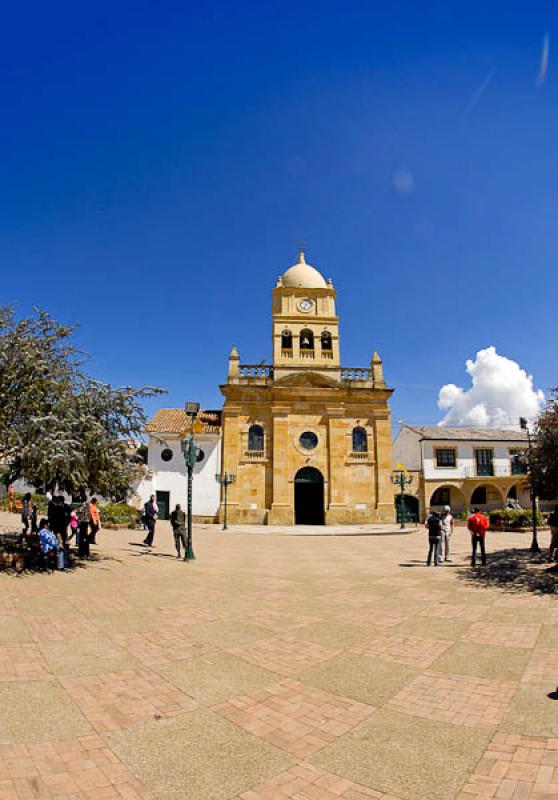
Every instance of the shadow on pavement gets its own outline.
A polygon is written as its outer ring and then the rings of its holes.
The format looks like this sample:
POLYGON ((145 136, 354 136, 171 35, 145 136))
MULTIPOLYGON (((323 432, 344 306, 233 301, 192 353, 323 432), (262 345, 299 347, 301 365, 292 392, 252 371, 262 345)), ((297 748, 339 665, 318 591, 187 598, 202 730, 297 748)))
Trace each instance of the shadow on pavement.
POLYGON ((548 563, 545 553, 533 554, 529 549, 508 549, 487 554, 488 562, 486 566, 468 567, 460 569, 457 573, 458 578, 471 585, 498 588, 512 592, 520 593, 557 594, 558 565, 548 563))

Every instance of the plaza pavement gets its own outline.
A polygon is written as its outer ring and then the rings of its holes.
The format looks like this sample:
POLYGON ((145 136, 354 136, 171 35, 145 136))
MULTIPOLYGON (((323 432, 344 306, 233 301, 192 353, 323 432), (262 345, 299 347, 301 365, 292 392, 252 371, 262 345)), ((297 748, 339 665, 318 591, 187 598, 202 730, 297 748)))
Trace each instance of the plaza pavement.
MULTIPOLYGON (((15 576, 0 572, 0 799, 117 800, 338 800, 547 800, 558 797, 558 703, 548 697, 558 682, 558 600, 524 589, 510 593, 466 569, 467 535, 461 528, 454 537, 454 563, 435 568, 425 568, 426 534, 379 536, 283 536, 276 531, 222 533, 216 528, 195 529, 196 562, 187 564, 174 560, 169 525, 159 524, 155 551, 145 552, 139 531, 102 531, 99 537, 98 559, 72 572, 15 576)), ((525 534, 489 534, 489 551, 524 547, 525 534)), ((16 518, 0 514, 0 529, 11 529, 16 518)), ((546 564, 534 567, 543 575, 546 564)))

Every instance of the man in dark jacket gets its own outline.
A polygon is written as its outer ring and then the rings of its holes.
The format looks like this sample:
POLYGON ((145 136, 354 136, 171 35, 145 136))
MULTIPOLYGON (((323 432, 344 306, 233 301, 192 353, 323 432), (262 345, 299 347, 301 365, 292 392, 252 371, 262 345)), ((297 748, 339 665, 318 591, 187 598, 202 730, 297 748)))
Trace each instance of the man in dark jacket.
POLYGON ((435 512, 431 512, 426 522, 426 526, 428 530, 429 546, 429 550, 426 565, 430 566, 433 556, 434 566, 438 566, 440 562, 441 558, 442 532, 443 534, 442 522, 438 513, 435 512))
POLYGON ((148 532, 148 533, 143 543, 149 547, 153 547, 153 542, 155 530, 155 526, 158 513, 158 508, 155 499, 155 495, 151 495, 150 500, 144 504, 144 512, 145 522, 148 532))
POLYGON ((177 558, 181 558, 181 542, 184 550, 184 558, 186 558, 187 548, 186 519, 186 514, 181 508, 180 504, 177 504, 175 509, 171 514, 170 520, 174 535, 175 545, 177 552, 177 558))
POLYGON ((54 496, 48 508, 48 520, 50 529, 58 538, 61 544, 66 545, 68 519, 63 496, 54 496))

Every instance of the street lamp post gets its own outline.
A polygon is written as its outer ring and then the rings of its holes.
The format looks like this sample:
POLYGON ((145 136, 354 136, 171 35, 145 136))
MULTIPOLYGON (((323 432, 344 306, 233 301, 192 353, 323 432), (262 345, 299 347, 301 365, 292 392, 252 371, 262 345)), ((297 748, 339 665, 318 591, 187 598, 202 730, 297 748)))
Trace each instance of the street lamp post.
POLYGON ((533 535, 530 550, 535 553, 540 552, 540 547, 538 543, 537 518, 537 501, 532 468, 532 443, 527 421, 525 418, 521 417, 519 421, 521 429, 526 431, 528 443, 528 456, 527 463, 529 475, 530 487, 530 494, 532 510, 532 515, 533 535))
POLYGON ((397 468, 390 477, 391 482, 395 485, 400 487, 400 514, 401 518, 400 529, 405 529, 405 517, 406 513, 405 504, 405 487, 410 485, 413 480, 413 476, 409 475, 406 470, 402 465, 398 465, 397 468))
POLYGON ((225 471, 223 475, 217 474, 215 476, 216 481, 222 486, 224 487, 224 519, 223 530, 228 530, 227 519, 227 494, 228 486, 236 481, 236 474, 232 473, 229 473, 225 471))
POLYGON ((187 470, 187 549, 183 560, 194 560, 195 556, 192 544, 192 494, 193 470, 198 458, 200 451, 190 432, 189 438, 182 441, 182 450, 184 457, 187 470))

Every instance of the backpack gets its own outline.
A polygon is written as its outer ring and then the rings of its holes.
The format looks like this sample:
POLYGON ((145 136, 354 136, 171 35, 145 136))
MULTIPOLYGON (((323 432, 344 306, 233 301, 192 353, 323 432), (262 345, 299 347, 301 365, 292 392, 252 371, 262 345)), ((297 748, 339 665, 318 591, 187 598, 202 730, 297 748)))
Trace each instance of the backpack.
POLYGON ((440 518, 432 516, 428 520, 428 532, 430 537, 436 537, 441 536, 442 530, 442 524, 440 518))

